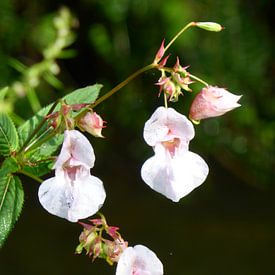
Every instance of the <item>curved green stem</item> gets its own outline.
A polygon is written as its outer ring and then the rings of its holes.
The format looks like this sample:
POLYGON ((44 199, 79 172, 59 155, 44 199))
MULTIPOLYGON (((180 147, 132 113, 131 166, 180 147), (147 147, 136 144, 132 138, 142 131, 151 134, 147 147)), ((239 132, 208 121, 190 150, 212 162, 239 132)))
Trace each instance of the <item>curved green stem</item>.
POLYGON ((153 63, 151 64, 146 66, 138 70, 127 78, 112 89, 97 100, 92 104, 91 103, 91 108, 93 108, 110 97, 111 96, 125 86, 132 80, 142 73, 151 69, 158 67, 158 65, 153 63))
POLYGON ((35 180, 40 183, 44 181, 40 178, 30 173, 23 170, 21 170, 17 172, 20 173, 29 177, 35 180))
POLYGON ((182 33, 190 27, 196 26, 196 23, 195 22, 191 22, 189 23, 178 32, 172 39, 165 48, 164 51, 165 53, 168 49, 175 41, 182 33))
POLYGON ((203 84, 207 87, 209 86, 209 84, 203 80, 189 73, 188 76, 193 79, 203 84))
POLYGON ((25 148, 24 153, 28 153, 27 152, 35 149, 40 146, 47 141, 56 135, 57 131, 55 130, 52 131, 52 132, 47 135, 43 138, 41 138, 41 136, 27 147, 25 148))

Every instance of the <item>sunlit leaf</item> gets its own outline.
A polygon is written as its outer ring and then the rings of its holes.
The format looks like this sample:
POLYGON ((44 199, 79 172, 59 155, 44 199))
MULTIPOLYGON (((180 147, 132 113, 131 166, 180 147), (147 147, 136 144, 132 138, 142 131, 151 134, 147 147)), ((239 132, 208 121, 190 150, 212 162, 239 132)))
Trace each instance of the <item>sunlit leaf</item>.
POLYGON ((2 247, 8 235, 11 231, 15 223, 19 217, 22 209, 24 198, 24 194, 20 179, 16 176, 9 174, 4 174, 1 168, 0 173, 0 247, 2 247))
POLYGON ((5 156, 6 156, 17 149, 18 143, 18 137, 16 129, 12 121, 7 114, 3 113, 0 112, 0 156, 1 154, 5 156))

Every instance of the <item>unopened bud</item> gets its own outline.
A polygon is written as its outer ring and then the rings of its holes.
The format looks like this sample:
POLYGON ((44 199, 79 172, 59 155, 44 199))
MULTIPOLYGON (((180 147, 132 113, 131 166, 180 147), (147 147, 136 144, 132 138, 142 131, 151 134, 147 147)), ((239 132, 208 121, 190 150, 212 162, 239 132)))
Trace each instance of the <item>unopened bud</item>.
POLYGON ((103 137, 101 133, 103 127, 104 128, 107 126, 104 126, 105 121, 103 121, 101 117, 95 112, 87 112, 84 117, 80 119, 79 123, 78 121, 78 126, 82 129, 95 136, 96 137, 103 137))
POLYGON ((159 49, 155 57, 154 62, 154 63, 158 63, 162 58, 165 52, 164 49, 164 40, 165 42, 164 38, 159 49))
POLYGON ((189 114, 189 118, 194 121, 198 121, 202 119, 206 119, 207 118, 220 116, 224 114, 229 111, 241 106, 238 101, 241 97, 240 95, 236 95, 229 92, 225 89, 217 87, 209 86, 204 88, 197 94, 192 103, 189 114))
POLYGON ((220 24, 213 22, 196 22, 195 24, 196 26, 205 30, 210 31, 218 32, 222 30, 223 28, 220 24))

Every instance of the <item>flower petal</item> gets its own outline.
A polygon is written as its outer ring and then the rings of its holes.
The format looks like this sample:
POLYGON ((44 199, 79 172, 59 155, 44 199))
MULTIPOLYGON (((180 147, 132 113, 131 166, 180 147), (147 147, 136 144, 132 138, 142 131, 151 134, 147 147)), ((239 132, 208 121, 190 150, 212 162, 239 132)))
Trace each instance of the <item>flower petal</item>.
POLYGON ((173 159, 166 155, 165 149, 157 149, 155 155, 146 161, 143 165, 141 170, 141 174, 143 181, 154 190, 162 194, 173 201, 178 202, 183 197, 190 193, 194 189, 204 182, 208 174, 208 167, 204 160, 198 155, 189 151, 183 151, 175 156, 173 159))
POLYGON ((50 213, 73 222, 76 222, 80 219, 86 218, 96 213, 103 204, 106 196, 103 185, 100 179, 90 175, 88 170, 85 176, 77 177, 73 183, 69 181, 68 177, 65 176, 63 171, 59 171, 56 176, 45 181, 41 184, 38 192, 39 200, 43 207, 50 213))
POLYGON ((75 162, 79 162, 77 164, 75 163, 71 165, 75 165, 84 164, 91 169, 94 165, 95 157, 94 152, 92 146, 87 138, 77 130, 66 130, 64 134, 64 140, 61 151, 54 166, 55 169, 58 169, 62 167, 64 163, 72 157, 72 158, 75 162))
POLYGON ((118 263, 116 271, 116 275, 130 275, 134 274, 141 275, 163 275, 163 265, 154 252, 149 249, 145 246, 141 245, 137 245, 133 247, 127 247, 121 255, 118 263))
POLYGON ((102 181, 98 178, 90 175, 86 178, 76 180, 75 185, 73 192, 74 201, 71 208, 68 213, 68 217, 70 221, 75 221, 89 217, 96 213, 102 206, 105 200, 106 196, 102 181))
POLYGON ((158 107, 149 120, 145 123, 144 132, 144 138, 147 143, 151 146, 155 146, 158 142, 167 141, 175 137, 179 138, 187 143, 194 137, 194 128, 191 122, 183 115, 177 112, 172 108, 158 107))

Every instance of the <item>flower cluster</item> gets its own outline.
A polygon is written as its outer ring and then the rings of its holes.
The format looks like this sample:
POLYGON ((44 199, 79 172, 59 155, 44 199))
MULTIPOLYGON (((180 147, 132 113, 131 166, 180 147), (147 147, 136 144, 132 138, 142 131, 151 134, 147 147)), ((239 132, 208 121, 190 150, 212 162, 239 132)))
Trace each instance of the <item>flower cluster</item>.
POLYGON ((154 252, 145 246, 141 245, 137 245, 133 247, 129 247, 127 242, 124 241, 118 231, 118 227, 108 225, 104 216, 100 214, 101 219, 90 219, 91 224, 80 223, 84 228, 79 238, 80 243, 76 249, 76 253, 80 254, 84 249, 89 256, 93 260, 97 258, 103 258, 111 265, 116 262, 117 264, 116 275, 146 275, 144 274, 153 275, 163 275, 163 265, 154 252))
MULTIPOLYGON (((162 73, 157 83, 163 93, 165 107, 158 107, 145 124, 143 135, 145 142, 154 150, 154 155, 145 161, 141 169, 141 176, 144 182, 153 189, 174 202, 178 201, 199 186, 206 180, 209 170, 208 166, 201 156, 189 150, 190 141, 195 137, 195 130, 192 122, 197 123, 203 119, 220 116, 231 110, 240 106, 238 102, 241 96, 235 95, 222 88, 208 85, 206 82, 187 72, 187 67, 181 67, 178 57, 174 68, 164 67, 170 55, 164 57, 165 52, 171 43, 164 47, 164 40, 151 65, 162 73), (194 98, 189 111, 189 118, 168 106, 168 102, 176 102, 183 91, 192 92, 189 86, 196 80, 205 86, 194 98)), ((96 137, 103 137, 101 132, 105 122, 91 107, 98 105, 80 104, 68 105, 63 101, 60 110, 49 115, 50 126, 62 133, 65 128, 63 145, 54 166, 55 176, 44 181, 41 185, 38 192, 40 203, 50 213, 73 222, 93 216, 102 207, 106 196, 102 181, 98 178, 90 174, 90 169, 94 167, 95 158, 93 147, 85 136, 77 130, 72 130, 76 127, 91 134, 96 137), (74 116, 70 113, 85 108, 82 114, 74 116)), ((108 225, 103 215, 99 213, 100 219, 89 219, 90 223, 79 222, 84 228, 79 238, 80 243, 76 249, 76 253, 81 253, 84 249, 91 259, 103 258, 110 264, 117 263, 116 275, 163 275, 163 265, 154 252, 145 246, 139 245, 128 247, 128 242, 123 239, 118 231, 118 227, 108 225)), ((191 22, 186 27, 195 26, 212 31, 219 31, 223 28, 219 24, 210 22, 191 22)), ((118 85, 103 97, 102 101, 123 86, 118 85)))
MULTIPOLYGON (((160 87, 159 91, 159 95, 163 92, 170 102, 174 102, 178 101, 178 97, 182 94, 182 90, 185 91, 191 92, 193 90, 188 86, 194 82, 191 80, 189 72, 187 70, 188 66, 184 67, 183 68, 180 64, 179 59, 178 57, 176 63, 173 68, 166 68, 162 67, 160 68, 161 74, 161 76, 156 84, 160 87), (171 75, 167 76, 167 73, 171 75)), ((167 60, 168 59, 165 59, 165 64, 167 60)))

